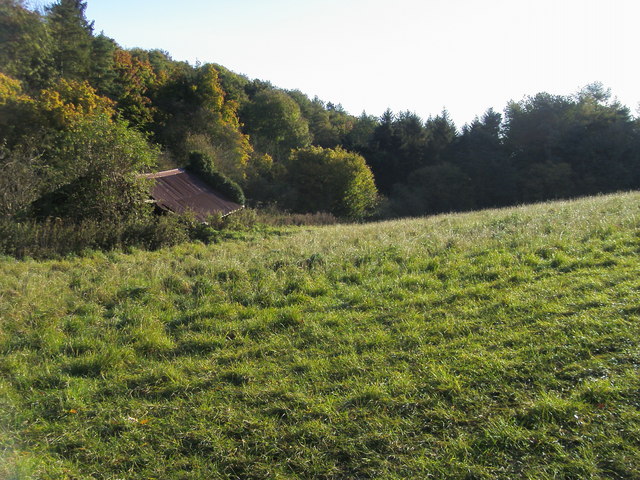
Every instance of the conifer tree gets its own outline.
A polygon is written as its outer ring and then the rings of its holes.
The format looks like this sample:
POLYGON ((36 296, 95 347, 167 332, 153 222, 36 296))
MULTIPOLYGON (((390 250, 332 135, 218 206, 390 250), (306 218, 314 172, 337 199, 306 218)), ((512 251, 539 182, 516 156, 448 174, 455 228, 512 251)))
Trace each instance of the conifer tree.
POLYGON ((52 39, 52 51, 55 68, 60 76, 70 79, 83 80, 87 78, 90 70, 91 63, 93 22, 88 22, 85 16, 86 2, 79 0, 61 0, 47 8, 47 21, 52 39))

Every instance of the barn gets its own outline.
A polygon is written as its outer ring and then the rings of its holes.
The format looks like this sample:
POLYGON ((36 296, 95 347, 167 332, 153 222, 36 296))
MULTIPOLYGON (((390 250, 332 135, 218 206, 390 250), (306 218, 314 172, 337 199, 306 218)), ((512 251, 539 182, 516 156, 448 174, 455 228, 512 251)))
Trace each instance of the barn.
POLYGON ((218 214, 225 216, 242 209, 243 205, 233 202, 219 192, 217 192, 201 179, 198 175, 183 168, 173 169, 144 175, 144 177, 155 181, 151 194, 153 202, 160 210, 178 213, 192 212, 199 221, 206 222, 207 218, 213 215, 218 214))

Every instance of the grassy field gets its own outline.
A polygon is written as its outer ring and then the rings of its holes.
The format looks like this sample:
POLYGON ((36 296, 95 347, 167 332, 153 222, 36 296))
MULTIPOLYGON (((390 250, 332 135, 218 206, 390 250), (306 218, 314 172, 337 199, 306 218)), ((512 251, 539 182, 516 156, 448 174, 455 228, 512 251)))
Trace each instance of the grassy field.
POLYGON ((0 478, 190 479, 381 478, 553 479, 640 478, 640 193, 631 193, 501 210, 381 223, 284 230, 283 235, 248 241, 232 241, 211 246, 191 244, 156 252, 92 254, 79 258, 37 262, 0 258, 0 478))

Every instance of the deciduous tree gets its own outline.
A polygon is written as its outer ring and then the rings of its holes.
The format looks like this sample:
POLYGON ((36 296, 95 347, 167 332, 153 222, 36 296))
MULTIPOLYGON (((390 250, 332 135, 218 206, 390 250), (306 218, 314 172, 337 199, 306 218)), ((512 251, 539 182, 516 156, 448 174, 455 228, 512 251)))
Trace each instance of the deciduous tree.
POLYGON ((250 103, 245 106, 241 112, 241 118, 245 126, 245 132, 249 134, 254 147, 259 151, 267 153, 277 159, 284 159, 292 149, 308 146, 311 140, 308 123, 302 115, 300 108, 296 102, 284 92, 270 89, 258 92, 250 103))

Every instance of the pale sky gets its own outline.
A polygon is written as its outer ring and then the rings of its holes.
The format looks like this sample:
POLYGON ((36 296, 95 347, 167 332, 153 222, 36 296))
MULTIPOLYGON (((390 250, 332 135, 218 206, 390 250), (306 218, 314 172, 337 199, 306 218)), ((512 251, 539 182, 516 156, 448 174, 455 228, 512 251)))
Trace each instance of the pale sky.
POLYGON ((168 51, 174 59, 218 63, 238 73, 272 82, 277 87, 302 90, 307 95, 342 104, 347 111, 357 116, 364 110, 378 117, 388 106, 395 112, 410 110, 425 118, 446 109, 459 127, 492 106, 501 112, 509 100, 518 100, 541 91, 557 94, 572 94, 591 82, 600 81, 636 114, 640 95, 640 61, 637 54, 640 43, 640 0, 219 0, 88 0, 87 18, 94 20, 96 33, 102 31, 125 47, 159 48, 168 51))

